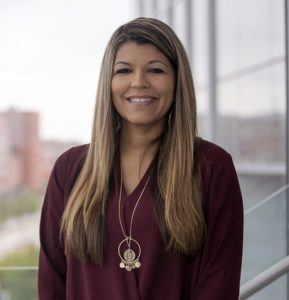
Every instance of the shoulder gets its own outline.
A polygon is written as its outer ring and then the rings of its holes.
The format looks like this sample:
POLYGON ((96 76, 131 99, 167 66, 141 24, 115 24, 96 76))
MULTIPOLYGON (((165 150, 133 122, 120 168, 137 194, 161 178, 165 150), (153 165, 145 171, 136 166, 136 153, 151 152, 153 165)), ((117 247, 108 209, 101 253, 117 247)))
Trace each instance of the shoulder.
POLYGON ((88 151, 89 145, 84 143, 84 145, 76 146, 69 149, 62 153, 57 159, 54 165, 52 173, 53 173, 57 182, 61 182, 61 184, 65 191, 66 187, 69 191, 70 190, 78 176, 79 173, 82 167, 88 151))
POLYGON ((239 186, 238 179, 234 164, 231 155, 226 150, 219 146, 211 142, 207 141, 203 139, 199 139, 199 158, 201 170, 202 186, 203 186, 205 198, 207 197, 210 192, 216 194, 216 191, 222 191, 230 186, 234 187, 239 194, 239 186))
POLYGON ((199 152, 200 158, 202 163, 209 164, 211 165, 217 163, 217 164, 225 161, 228 160, 230 161, 232 159, 230 154, 226 150, 219 146, 211 142, 201 138, 198 138, 199 148, 199 152))
POLYGON ((57 159, 55 163, 55 167, 59 169, 65 169, 69 167, 70 166, 81 164, 81 163, 85 158, 89 147, 88 143, 84 145, 76 146, 69 149, 62 153, 57 159))

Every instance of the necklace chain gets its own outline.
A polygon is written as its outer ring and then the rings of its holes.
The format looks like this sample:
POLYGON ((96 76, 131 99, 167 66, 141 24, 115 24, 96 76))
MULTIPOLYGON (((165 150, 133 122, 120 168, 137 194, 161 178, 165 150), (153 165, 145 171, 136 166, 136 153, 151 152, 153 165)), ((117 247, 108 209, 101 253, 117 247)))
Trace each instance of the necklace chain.
POLYGON ((119 256, 121 259, 120 268, 124 268, 128 271, 130 271, 135 268, 139 268, 141 264, 140 264, 139 260, 141 252, 141 248, 139 243, 134 239, 132 237, 132 226, 135 213, 136 209, 145 190, 151 177, 151 174, 148 178, 138 198, 133 210, 130 220, 129 235, 126 234, 122 221, 121 214, 121 204, 123 183, 122 174, 122 170, 121 172, 121 178, 119 194, 118 205, 118 213, 119 221, 122 232, 124 236, 124 240, 121 241, 118 247, 118 252, 119 256), (131 248, 131 243, 133 243, 137 246, 138 250, 138 255, 136 255, 134 251, 131 248), (126 242, 127 244, 128 248, 122 255, 121 250, 122 245, 126 242))
POLYGON ((122 189, 123 183, 122 176, 122 172, 121 174, 121 178, 119 195, 118 208, 119 216, 119 220, 122 231, 125 238, 131 238, 132 229, 132 225, 134 217, 135 212, 137 207, 144 192, 146 188, 151 176, 149 176, 138 198, 133 210, 130 221, 129 234, 130 235, 126 235, 123 224, 122 225, 121 212, 121 207, 122 189))

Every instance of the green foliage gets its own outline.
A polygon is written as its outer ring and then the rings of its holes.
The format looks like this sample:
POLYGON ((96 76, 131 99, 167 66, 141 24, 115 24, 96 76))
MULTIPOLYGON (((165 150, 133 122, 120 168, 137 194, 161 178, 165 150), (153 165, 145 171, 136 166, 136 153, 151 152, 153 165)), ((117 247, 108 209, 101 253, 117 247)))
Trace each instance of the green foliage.
MULTIPOLYGON (((37 300, 37 270, 29 269, 22 270, 21 268, 17 270, 9 269, 9 267, 26 266, 38 266, 38 256, 39 248, 33 245, 30 245, 23 248, 15 250, 15 251, 0 259, 0 266, 2 270, 0 268, 0 300, 1 296, 6 294, 9 295, 9 300, 17 300, 21 299, 33 300, 37 300)), ((42 204, 41 197, 35 194, 27 192, 12 194, 8 196, 2 196, 0 199, 0 224, 10 218, 14 218, 26 214, 35 212, 39 210, 42 204)))
POLYGON ((25 247, 17 250, 9 254, 0 260, 0 265, 1 267, 6 266, 37 266, 38 264, 38 260, 39 248, 34 245, 29 245, 25 247))
MULTIPOLYGON (((37 270, 2 270, 0 273, 0 296, 1 294, 1 288, 10 295, 10 300, 17 300, 22 299, 37 300, 37 270)), ((26 246, 28 247, 17 250, 5 257, 0 260, 0 267, 11 266, 37 266, 38 262, 38 248, 33 245, 26 246)))
POLYGON ((41 205, 41 202, 38 196, 34 194, 26 192, 26 193, 17 194, 4 197, 0 198, 0 223, 5 221, 5 220, 10 218, 19 216, 23 214, 30 213, 34 212, 40 209, 41 205))

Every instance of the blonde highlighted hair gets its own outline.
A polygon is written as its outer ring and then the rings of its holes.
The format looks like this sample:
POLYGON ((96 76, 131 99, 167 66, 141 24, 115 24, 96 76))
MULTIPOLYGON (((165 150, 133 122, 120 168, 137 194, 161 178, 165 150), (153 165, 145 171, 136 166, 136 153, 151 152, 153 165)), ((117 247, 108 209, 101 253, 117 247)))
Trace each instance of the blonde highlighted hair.
POLYGON ((205 229, 202 201, 200 170, 196 145, 197 135, 196 104, 193 81, 188 59, 184 48, 176 35, 170 27, 161 21, 150 18, 137 18, 119 27, 113 34, 108 44, 103 58, 98 85, 91 141, 85 162, 71 193, 62 218, 61 231, 64 235, 66 251, 72 254, 82 261, 92 261, 99 264, 103 262, 105 243, 106 202, 109 196, 109 185, 113 161, 118 137, 117 126, 117 114, 113 106, 111 96, 111 83, 114 62, 119 46, 129 40, 141 44, 149 43, 155 46, 169 59, 175 72, 175 98, 170 111, 170 122, 159 141, 159 148, 155 167, 156 185, 154 189, 155 204, 160 228, 167 250, 178 251, 190 256, 200 249, 203 241, 205 229))

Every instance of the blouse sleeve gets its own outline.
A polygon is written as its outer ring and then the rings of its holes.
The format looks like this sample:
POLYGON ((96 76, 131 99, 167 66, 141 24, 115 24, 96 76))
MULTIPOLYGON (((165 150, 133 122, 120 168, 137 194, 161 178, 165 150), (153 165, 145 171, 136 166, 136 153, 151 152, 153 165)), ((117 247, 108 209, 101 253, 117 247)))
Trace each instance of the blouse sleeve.
POLYGON ((225 158, 213 164, 211 172, 210 181, 207 192, 206 222, 207 226, 206 239, 201 259, 199 276, 197 284, 194 289, 192 299, 197 300, 237 300, 239 295, 239 289, 241 268, 243 239, 243 209, 242 198, 236 172, 230 155, 226 154, 225 158))
POLYGON ((58 158, 52 171, 50 177, 43 204, 40 225, 40 254, 39 261, 38 284, 38 288, 39 300, 66 300, 66 287, 65 283, 66 279, 66 260, 63 248, 60 242, 60 236, 59 232, 61 219, 64 208, 64 187, 68 162, 68 151, 58 158))

